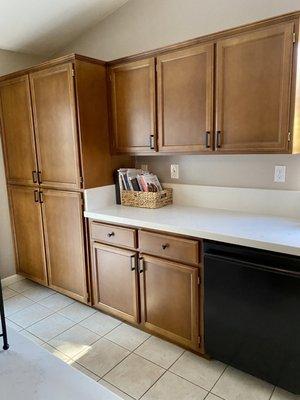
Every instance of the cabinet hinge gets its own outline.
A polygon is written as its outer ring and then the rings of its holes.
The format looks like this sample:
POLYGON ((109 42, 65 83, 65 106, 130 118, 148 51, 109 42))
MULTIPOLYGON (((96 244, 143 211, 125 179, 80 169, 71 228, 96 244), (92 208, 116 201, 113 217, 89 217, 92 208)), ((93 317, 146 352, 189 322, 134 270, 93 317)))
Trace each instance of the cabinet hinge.
POLYGON ((83 177, 81 176, 79 180, 80 180, 80 183, 83 183, 83 177))
POLYGON ((293 43, 296 43, 296 34, 297 33, 293 32, 293 43))
POLYGON ((291 132, 288 132, 288 142, 291 142, 291 132))
POLYGON ((201 344, 201 336, 198 336, 198 344, 201 344))
POLYGON ((74 78, 75 74, 75 71, 73 67, 72 71, 72 75, 74 78))

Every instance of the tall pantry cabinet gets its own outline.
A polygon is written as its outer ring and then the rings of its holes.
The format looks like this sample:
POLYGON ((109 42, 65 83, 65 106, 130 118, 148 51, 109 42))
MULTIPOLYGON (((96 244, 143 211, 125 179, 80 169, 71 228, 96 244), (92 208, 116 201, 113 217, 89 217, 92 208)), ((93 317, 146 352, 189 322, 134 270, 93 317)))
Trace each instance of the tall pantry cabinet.
POLYGON ((72 55, 45 63, 25 71, 0 78, 0 93, 1 131, 16 252, 18 272, 40 283, 47 285, 80 301, 87 302, 88 296, 84 222, 83 221, 83 189, 112 183, 112 168, 118 164, 110 157, 108 131, 106 91, 106 68, 102 62, 76 55, 72 55))

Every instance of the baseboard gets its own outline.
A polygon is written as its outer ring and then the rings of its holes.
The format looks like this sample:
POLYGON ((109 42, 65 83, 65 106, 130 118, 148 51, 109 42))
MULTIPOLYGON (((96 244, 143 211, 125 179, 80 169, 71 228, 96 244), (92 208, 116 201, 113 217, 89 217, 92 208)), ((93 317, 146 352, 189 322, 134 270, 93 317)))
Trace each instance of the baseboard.
POLYGON ((12 284, 21 280, 25 279, 24 277, 18 274, 15 274, 8 277, 2 279, 1 282, 2 286, 4 287, 12 284))

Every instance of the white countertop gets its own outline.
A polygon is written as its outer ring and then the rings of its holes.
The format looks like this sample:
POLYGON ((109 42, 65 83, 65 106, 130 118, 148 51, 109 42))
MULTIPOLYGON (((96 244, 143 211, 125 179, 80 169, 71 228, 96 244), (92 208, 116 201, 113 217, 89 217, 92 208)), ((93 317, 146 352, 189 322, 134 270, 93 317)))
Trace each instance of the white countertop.
POLYGON ((145 209, 115 205, 110 206, 106 206, 96 210, 85 211, 84 216, 88 218, 110 223, 129 225, 135 227, 145 228, 196 237, 204 239, 208 239, 273 251, 300 256, 300 219, 296 219, 274 216, 230 211, 217 209, 172 205, 157 209, 145 209))

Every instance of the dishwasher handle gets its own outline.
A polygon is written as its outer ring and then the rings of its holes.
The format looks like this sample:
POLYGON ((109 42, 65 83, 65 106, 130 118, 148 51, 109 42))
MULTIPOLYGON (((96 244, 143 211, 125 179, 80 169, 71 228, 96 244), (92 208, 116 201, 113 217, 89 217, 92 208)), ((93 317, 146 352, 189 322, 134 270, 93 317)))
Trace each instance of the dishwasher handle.
POLYGON ((220 255, 218 254, 206 253, 204 258, 211 258, 219 260, 233 263, 243 265, 244 267, 261 270, 262 271, 280 274, 297 278, 300 278, 300 272, 285 269, 276 267, 268 266, 262 264, 256 263, 249 261, 243 260, 236 257, 232 258, 227 256, 220 255))

